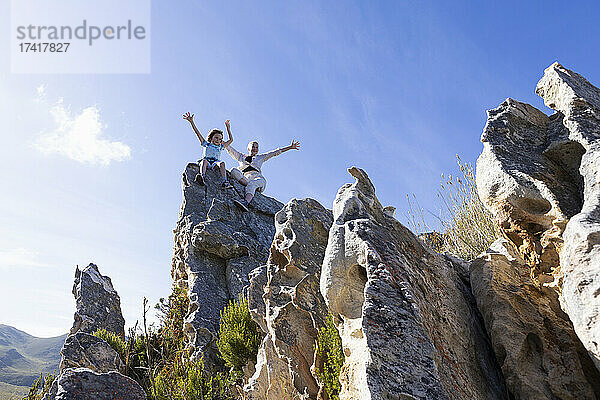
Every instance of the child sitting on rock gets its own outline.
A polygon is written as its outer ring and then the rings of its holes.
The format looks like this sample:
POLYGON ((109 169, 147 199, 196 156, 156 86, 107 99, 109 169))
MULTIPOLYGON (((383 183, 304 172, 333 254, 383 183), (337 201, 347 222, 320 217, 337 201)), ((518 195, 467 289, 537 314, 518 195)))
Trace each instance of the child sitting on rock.
POLYGON ((183 119, 187 120, 196 134, 204 148, 204 154, 202 159, 198 160, 200 170, 194 180, 201 186, 205 186, 204 176, 208 168, 213 169, 219 168, 222 180, 221 186, 225 189, 231 188, 232 187, 228 181, 226 173, 225 162, 220 161, 220 157, 222 149, 232 144, 233 138, 230 132, 229 123, 229 119, 225 122, 230 140, 223 142, 223 132, 218 129, 212 129, 205 140, 195 125, 193 118, 195 116, 189 112, 183 115, 183 119))
MULTIPOLYGON (((300 142, 292 140, 291 145, 266 153, 258 154, 259 147, 257 141, 251 141, 248 145, 247 149, 249 154, 247 155, 242 154, 231 146, 227 145, 226 148, 231 157, 235 159, 239 164, 238 168, 233 168, 231 171, 232 177, 245 186, 245 197, 239 201, 233 200, 236 205, 245 211, 248 211, 248 206, 254 196, 256 191, 263 192, 266 186, 266 180, 262 174, 261 169, 263 163, 272 157, 276 156, 286 151, 299 148, 300 142)), ((230 128, 230 124, 226 123, 228 134, 231 139, 232 136, 230 128)))

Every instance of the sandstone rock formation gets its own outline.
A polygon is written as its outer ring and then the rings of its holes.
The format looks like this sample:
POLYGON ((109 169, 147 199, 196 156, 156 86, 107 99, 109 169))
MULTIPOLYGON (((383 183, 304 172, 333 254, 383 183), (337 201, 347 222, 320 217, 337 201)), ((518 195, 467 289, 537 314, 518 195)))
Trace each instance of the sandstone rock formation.
POLYGON ((61 362, 59 368, 61 372, 69 368, 87 368, 95 372, 101 373, 113 371, 119 371, 123 368, 123 364, 118 354, 104 340, 89 334, 79 332, 66 338, 61 351, 61 362))
POLYGON ((507 236, 516 246, 529 267, 534 284, 551 289, 562 295, 560 301, 573 324, 576 332, 598 368, 600 367, 600 178, 599 143, 600 133, 600 91, 579 75, 554 62, 545 72, 537 87, 536 91, 556 113, 549 117, 529 105, 508 99, 497 108, 488 112, 488 120, 482 136, 484 150, 477 163, 477 183, 480 196, 500 224, 507 236))
POLYGON ((583 178, 583 203, 580 211, 570 219, 563 234, 564 248, 560 255, 561 264, 564 274, 562 292, 562 298, 565 309, 572 321, 577 333, 595 362, 596 366, 600 369, 600 90, 591 84, 581 76, 555 63, 545 71, 544 76, 538 84, 536 92, 544 98, 545 104, 562 114, 563 124, 569 132, 567 143, 573 143, 580 153, 584 150, 579 167, 579 172, 583 178))
POLYGON ((259 350, 255 373, 246 388, 247 393, 254 399, 283 399, 300 398, 317 399, 320 387, 314 375, 315 345, 318 329, 324 326, 328 311, 319 289, 320 272, 326 246, 329 229, 332 223, 332 213, 313 199, 298 200, 294 198, 275 215, 275 235, 266 267, 260 267, 253 271, 248 296, 253 317, 266 334, 259 350))
POLYGON ((77 267, 75 273, 75 280, 72 293, 75 297, 76 303, 76 311, 74 317, 74 323, 70 333, 71 335, 77 332, 92 333, 99 329, 105 329, 114 333, 124 338, 124 319, 121 312, 120 305, 120 299, 113 287, 110 278, 99 273, 98 267, 94 264, 90 264, 82 270, 77 267))
POLYGON ((142 388, 133 380, 115 371, 104 373, 98 373, 85 368, 66 369, 57 377, 51 390, 48 396, 45 396, 43 400, 113 400, 117 399, 124 400, 146 400, 146 395, 142 388))
POLYGON ((467 282, 461 280, 457 270, 465 270, 463 265, 455 265, 453 259, 433 253, 405 227, 385 212, 375 195, 375 190, 365 171, 353 167, 349 171, 357 182, 342 186, 335 199, 333 211, 334 222, 330 231, 321 277, 321 290, 341 334, 346 360, 342 373, 342 392, 339 399, 508 399, 501 372, 495 360, 467 282))
POLYGON ((201 357, 204 352, 206 365, 216 361, 215 335, 218 330, 219 313, 226 305, 229 300, 236 298, 249 283, 248 276, 251 271, 266 261, 275 230, 273 218, 284 204, 258 193, 253 200, 249 212, 242 212, 232 203, 233 199, 245 192, 240 184, 233 182, 235 188, 227 191, 221 189, 218 174, 214 171, 208 171, 206 178, 206 186, 200 186, 193 180, 198 171, 198 164, 188 164, 183 174, 183 201, 175 233, 174 253, 171 273, 175 284, 186 289, 190 300, 190 313, 185 323, 184 329, 189 341, 189 345, 195 356, 201 357))
POLYGON ((146 400, 146 395, 143 389, 138 383, 118 372, 123 368, 123 363, 116 352, 103 340, 87 333, 102 328, 124 336, 124 320, 121 314, 119 296, 113 287, 109 277, 101 275, 96 265, 91 264, 83 270, 76 269, 73 292, 77 305, 72 332, 66 339, 61 352, 60 372, 53 382, 49 393, 44 396, 42 400, 146 400))
POLYGON ((472 290, 482 313, 496 354, 503 371, 509 391, 518 399, 589 399, 600 398, 600 376, 575 333, 567 315, 560 309, 557 292, 551 289, 538 286, 530 276, 530 268, 520 256, 515 245, 505 239, 498 239, 487 251, 472 262, 471 267, 472 290))

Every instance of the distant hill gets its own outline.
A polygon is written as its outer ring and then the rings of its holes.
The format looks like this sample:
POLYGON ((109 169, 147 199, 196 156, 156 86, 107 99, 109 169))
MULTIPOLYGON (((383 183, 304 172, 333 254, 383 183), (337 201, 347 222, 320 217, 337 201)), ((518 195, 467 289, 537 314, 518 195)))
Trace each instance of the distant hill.
MULTIPOLYGON (((61 336, 49 338, 38 338, 10 326, 0 324, 0 382, 10 385, 25 387, 29 387, 41 372, 48 373, 46 372, 58 371, 58 367, 60 360, 60 351, 67 334, 61 336)), ((6 385, 0 385, 0 388, 9 387, 6 385)))

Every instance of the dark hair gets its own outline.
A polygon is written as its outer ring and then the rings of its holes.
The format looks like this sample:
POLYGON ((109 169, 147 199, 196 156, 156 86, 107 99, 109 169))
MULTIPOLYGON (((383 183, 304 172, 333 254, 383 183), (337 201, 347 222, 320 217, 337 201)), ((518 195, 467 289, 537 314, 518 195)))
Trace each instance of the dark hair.
POLYGON ((210 131, 207 137, 207 140, 210 144, 212 140, 212 139, 215 134, 219 134, 223 135, 223 131, 215 128, 210 131))

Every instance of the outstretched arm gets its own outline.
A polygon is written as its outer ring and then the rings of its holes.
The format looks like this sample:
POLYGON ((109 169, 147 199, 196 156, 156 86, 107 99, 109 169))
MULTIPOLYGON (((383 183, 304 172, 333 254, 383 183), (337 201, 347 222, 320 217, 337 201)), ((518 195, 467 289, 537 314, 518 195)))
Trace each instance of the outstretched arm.
POLYGON ((187 113, 183 114, 183 119, 187 120, 191 125, 192 128, 202 144, 206 141, 205 140, 195 125, 194 120, 193 121, 194 114, 190 114, 188 111, 187 113))
POLYGON ((301 142, 292 140, 291 144, 288 146, 269 152, 264 154, 264 161, 268 160, 270 158, 278 155, 289 150, 298 150, 301 142))
POLYGON ((292 140, 290 145, 282 149, 283 151, 283 152, 294 149, 295 150, 299 150, 300 143, 301 142, 292 140))
POLYGON ((233 136, 231 132, 230 125, 230 120, 226 120, 225 123, 226 128, 228 136, 228 140, 222 144, 227 148, 233 141, 233 136))

